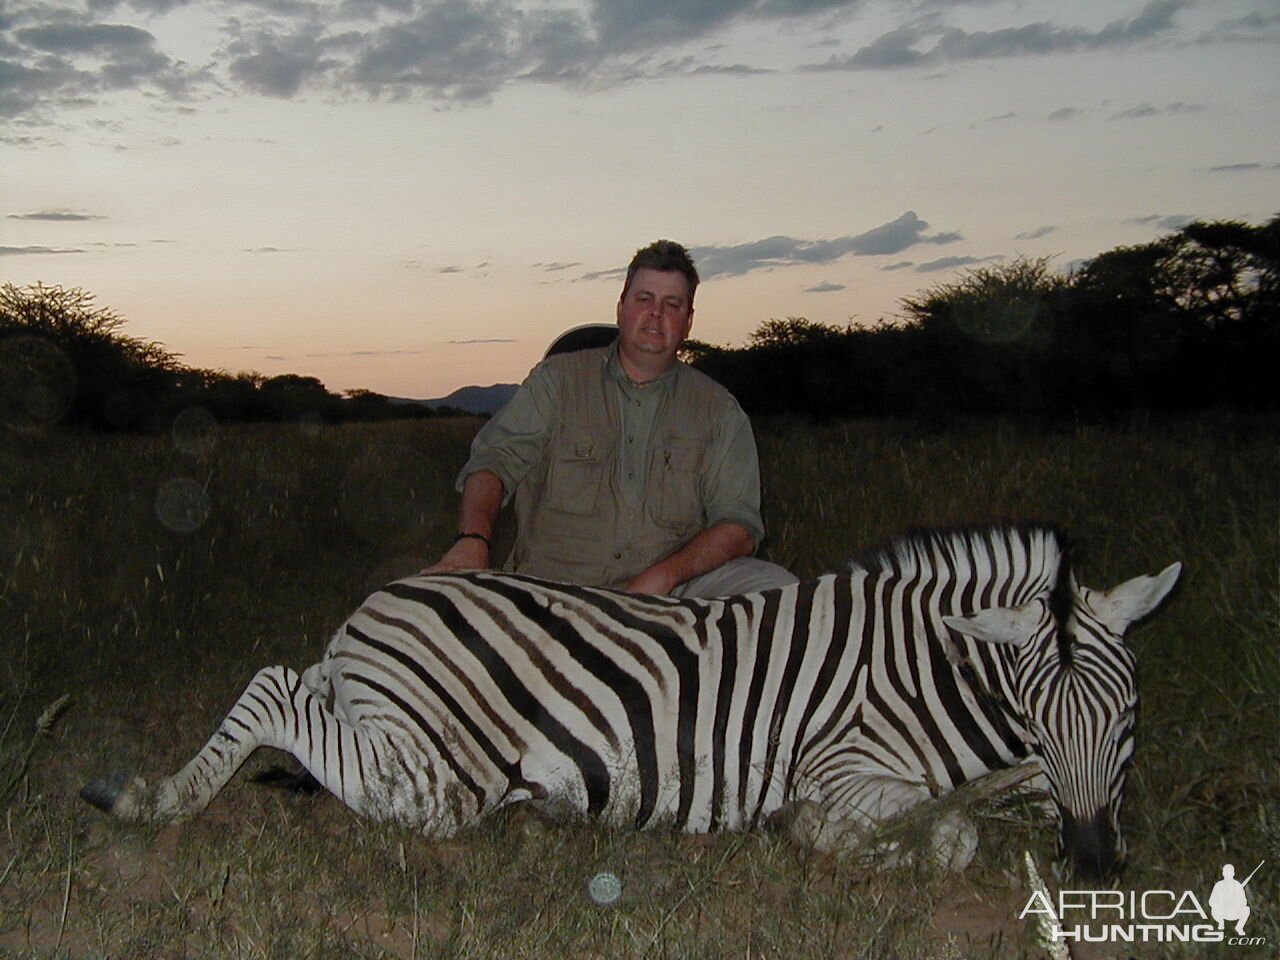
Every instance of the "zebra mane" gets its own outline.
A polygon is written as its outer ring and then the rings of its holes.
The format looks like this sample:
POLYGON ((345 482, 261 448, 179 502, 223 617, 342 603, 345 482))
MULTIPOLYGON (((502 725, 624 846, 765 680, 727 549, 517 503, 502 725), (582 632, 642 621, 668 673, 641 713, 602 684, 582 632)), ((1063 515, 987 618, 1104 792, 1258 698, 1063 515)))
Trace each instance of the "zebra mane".
POLYGON ((1019 580, 996 585, 1000 605, 1014 606, 1026 602, 1048 589, 1048 603, 1056 625, 1060 656, 1064 667, 1071 663, 1072 639, 1070 628, 1074 591, 1069 545, 1066 535, 1054 525, 1039 523, 991 523, 976 526, 911 530, 881 546, 857 555, 849 564, 850 569, 915 578, 926 578, 953 566, 958 557, 991 558, 1001 554, 1013 558, 1015 567, 1026 572, 1019 580))

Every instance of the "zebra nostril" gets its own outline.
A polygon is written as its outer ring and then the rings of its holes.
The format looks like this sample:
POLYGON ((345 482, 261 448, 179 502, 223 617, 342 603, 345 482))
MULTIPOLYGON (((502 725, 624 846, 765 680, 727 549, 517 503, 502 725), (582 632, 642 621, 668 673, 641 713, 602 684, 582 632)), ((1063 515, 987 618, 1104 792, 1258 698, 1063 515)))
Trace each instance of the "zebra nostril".
POLYGON ((1062 810, 1059 853, 1072 874, 1086 880, 1105 881, 1112 879, 1118 872, 1123 863, 1122 844, 1108 811, 1103 809, 1086 818, 1078 818, 1066 810, 1062 810))

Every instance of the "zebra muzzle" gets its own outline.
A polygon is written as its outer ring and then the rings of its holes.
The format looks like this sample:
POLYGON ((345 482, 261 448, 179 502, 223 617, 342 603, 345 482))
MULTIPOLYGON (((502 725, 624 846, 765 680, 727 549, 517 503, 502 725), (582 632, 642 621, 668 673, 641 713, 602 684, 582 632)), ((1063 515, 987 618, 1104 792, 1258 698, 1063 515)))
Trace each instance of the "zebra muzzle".
POLYGON ((1060 854, 1073 875, 1090 881, 1105 881, 1113 878, 1123 866, 1123 860, 1118 833, 1113 826, 1109 811, 1103 808, 1087 819, 1078 818, 1066 810, 1061 810, 1060 854))

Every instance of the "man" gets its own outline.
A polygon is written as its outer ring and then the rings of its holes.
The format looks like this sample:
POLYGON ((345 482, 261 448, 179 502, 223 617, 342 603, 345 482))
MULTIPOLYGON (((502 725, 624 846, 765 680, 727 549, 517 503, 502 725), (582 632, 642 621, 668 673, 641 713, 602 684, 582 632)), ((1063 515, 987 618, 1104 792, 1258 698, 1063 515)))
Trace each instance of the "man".
POLYGON ((1236 935, 1245 936, 1244 926, 1251 913, 1244 887, 1252 878, 1252 873, 1243 883, 1235 879, 1235 870, 1233 864, 1225 864, 1222 869, 1222 879, 1216 882, 1208 901, 1211 909, 1211 914, 1221 931, 1227 921, 1236 922, 1236 935))
POLYGON ((519 531, 506 568, 543 577, 644 593, 707 596, 733 594, 796 582, 786 570, 752 556, 764 535, 759 513, 759 468, 750 422, 727 390, 676 359, 677 351, 690 332, 698 274, 686 250, 672 241, 659 241, 637 252, 631 263, 616 310, 618 337, 613 346, 552 356, 535 368, 510 402, 477 435, 458 482, 462 493, 456 541, 430 572, 488 568, 494 527, 501 504, 514 497, 519 531))

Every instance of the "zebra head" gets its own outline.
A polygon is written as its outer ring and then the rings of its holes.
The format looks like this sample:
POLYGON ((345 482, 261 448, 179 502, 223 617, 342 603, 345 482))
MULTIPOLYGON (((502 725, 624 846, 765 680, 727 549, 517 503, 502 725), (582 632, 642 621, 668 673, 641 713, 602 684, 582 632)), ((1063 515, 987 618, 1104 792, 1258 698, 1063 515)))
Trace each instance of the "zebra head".
POLYGON ((1123 644, 1127 629, 1156 610, 1176 583, 1182 566, 1176 562, 1156 576, 1140 576, 1105 592, 1079 586, 1068 576, 1069 594, 1062 603, 1045 594, 1018 607, 988 609, 969 616, 945 617, 948 626, 972 638, 1006 646, 1012 656, 1007 695, 1010 706, 1030 735, 1029 745, 1044 771, 1059 819, 1058 855, 1076 875, 1090 879, 1106 879, 1118 872, 1125 859, 1125 845, 1118 822, 1126 771, 1133 754, 1135 714, 1138 700, 1134 654, 1123 644))

